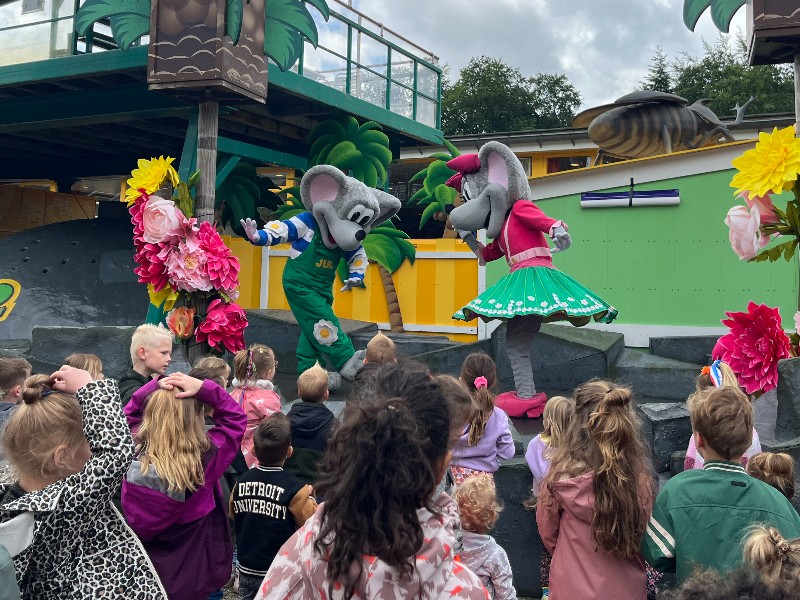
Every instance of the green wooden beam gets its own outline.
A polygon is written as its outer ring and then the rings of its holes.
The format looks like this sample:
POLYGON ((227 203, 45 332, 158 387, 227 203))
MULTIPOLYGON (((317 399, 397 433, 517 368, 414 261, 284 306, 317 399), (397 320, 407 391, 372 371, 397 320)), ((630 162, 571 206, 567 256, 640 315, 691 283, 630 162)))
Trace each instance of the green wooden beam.
POLYGON ((197 139, 198 117, 198 112, 194 111, 189 119, 183 149, 181 156, 179 170, 179 176, 181 181, 187 181, 195 169, 197 153, 197 139))
POLYGON ((74 126, 173 116, 189 115, 192 110, 191 106, 162 94, 148 91, 143 83, 86 90, 72 91, 15 98, 0 101, 0 132, 9 132, 74 126))
POLYGON ((219 137, 217 141, 217 148, 218 152, 266 163, 269 163, 296 169, 306 169, 308 165, 307 159, 305 158, 239 141, 224 137, 219 137))
POLYGON ((241 156, 227 156, 221 169, 218 169, 215 184, 215 188, 219 188, 230 173, 241 160, 241 156))

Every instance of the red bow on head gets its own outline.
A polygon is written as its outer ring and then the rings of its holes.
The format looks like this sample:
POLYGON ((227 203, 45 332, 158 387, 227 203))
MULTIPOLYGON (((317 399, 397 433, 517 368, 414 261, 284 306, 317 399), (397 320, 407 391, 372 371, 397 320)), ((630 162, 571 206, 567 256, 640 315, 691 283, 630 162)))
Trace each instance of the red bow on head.
POLYGON ((481 166, 479 158, 477 154, 466 154, 452 159, 446 163, 447 167, 456 171, 456 174, 446 181, 446 185, 455 189, 460 192, 462 185, 463 175, 479 171, 481 166))

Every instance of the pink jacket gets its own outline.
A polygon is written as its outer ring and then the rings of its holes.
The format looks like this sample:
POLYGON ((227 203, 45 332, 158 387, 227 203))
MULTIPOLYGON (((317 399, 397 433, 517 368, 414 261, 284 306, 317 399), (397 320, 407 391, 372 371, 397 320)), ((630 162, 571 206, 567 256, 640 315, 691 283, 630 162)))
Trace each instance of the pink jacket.
POLYGON ((545 237, 545 233, 551 236, 555 227, 562 226, 566 228, 566 223, 549 217, 530 200, 519 200, 514 204, 510 213, 503 225, 501 235, 485 247, 482 254, 485 261, 492 261, 505 256, 512 272, 521 267, 536 266, 543 266, 552 267, 551 251, 545 237))
MULTIPOLYGON (((488 593, 477 576, 466 567, 454 560, 453 548, 456 541, 453 528, 458 524, 458 510, 454 501, 443 492, 433 503, 440 514, 434 514, 424 509, 417 511, 422 528, 424 541, 415 559, 414 571, 411 576, 401 577, 397 571, 373 556, 363 556, 363 585, 356 589, 356 598, 434 600, 466 599, 471 600, 488 600, 488 593)), ((341 590, 328 597, 327 563, 314 552, 314 543, 320 530, 324 504, 321 504, 314 515, 280 549, 263 582, 256 600, 303 600, 311 598, 341 599, 341 590)))
POLYGON ((256 467, 258 460, 254 453, 254 433, 260 422, 275 413, 281 411, 280 397, 273 389, 272 383, 267 380, 258 380, 254 383, 248 383, 246 387, 235 387, 229 394, 239 403, 247 417, 247 424, 241 445, 242 453, 249 468, 256 467))
MULTIPOLYGON (((703 469, 705 463, 703 458, 698 452, 696 447, 694 435, 691 435, 684 463, 684 470, 699 469, 703 469)), ((760 440, 757 431, 753 428, 752 442, 750 446, 742 457, 740 462, 745 469, 749 460, 753 456, 761 452, 760 440)))
MULTIPOLYGON (((550 571, 550 600, 584 600, 612 598, 616 600, 646 600, 646 585, 645 562, 640 556, 630 559, 597 548, 592 536, 592 521, 594 509, 593 473, 588 473, 577 477, 556 482, 552 495, 545 485, 540 487, 536 518, 540 536, 546 549, 553 555, 550 571)), ((640 502, 642 523, 646 523, 652 511, 652 499, 647 502, 640 502)))

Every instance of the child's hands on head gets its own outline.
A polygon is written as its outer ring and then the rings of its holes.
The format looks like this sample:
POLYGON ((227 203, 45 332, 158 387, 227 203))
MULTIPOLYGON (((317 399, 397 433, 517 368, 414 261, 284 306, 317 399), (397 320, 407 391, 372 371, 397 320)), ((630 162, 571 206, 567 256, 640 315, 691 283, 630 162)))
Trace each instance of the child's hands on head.
POLYGON ((51 376, 52 381, 51 387, 56 390, 73 395, 80 389, 89 383, 94 381, 90 373, 84 370, 65 365, 58 371, 54 372, 51 376))
POLYGON ((159 385, 162 389, 171 390, 178 387, 181 391, 176 394, 176 398, 192 398, 198 393, 203 384, 203 381, 185 374, 177 372, 159 380, 159 385))

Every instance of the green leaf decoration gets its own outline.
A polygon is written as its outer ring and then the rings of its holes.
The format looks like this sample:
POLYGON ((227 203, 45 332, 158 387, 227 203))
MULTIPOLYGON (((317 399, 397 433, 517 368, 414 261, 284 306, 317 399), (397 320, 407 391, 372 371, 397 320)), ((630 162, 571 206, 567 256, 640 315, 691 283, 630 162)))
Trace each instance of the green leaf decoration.
POLYGON ((435 213, 439 211, 439 207, 434 203, 430 203, 425 209, 422 214, 420 221, 420 228, 424 227, 424 226, 430 219, 435 213))
POLYGON ((241 32, 243 17, 243 0, 227 0, 226 11, 226 33, 232 40, 234 45, 238 43, 241 32))
MULTIPOLYGON (((80 35, 85 35, 95 22, 115 16, 126 14, 144 17, 147 21, 146 27, 138 37, 149 32, 150 0, 86 0, 75 14, 75 31, 80 35)), ((116 32, 114 32, 114 36, 118 43, 116 32)), ((126 38, 132 34, 126 34, 126 38)))
MULTIPOLYGON (((266 5, 265 36, 264 51, 278 66, 283 71, 287 71, 298 59, 302 50, 304 39, 308 40, 315 48, 318 43, 318 32, 313 18, 302 0, 267 0, 266 5)), ((317 0, 307 3, 317 8, 327 22, 329 16, 329 10, 324 0, 317 0)))
MULTIPOLYGON (((278 188, 270 181, 262 182, 253 164, 241 160, 225 178, 216 189, 215 202, 215 210, 222 210, 221 221, 223 225, 228 225, 239 235, 243 235, 240 220, 247 218, 253 219, 262 227, 264 222, 256 208, 263 206, 276 210, 283 202, 279 195, 274 192, 278 188), (264 189, 270 185, 272 189, 264 189)), ((225 162, 225 157, 219 157, 219 163, 225 162)))
POLYGON ((700 17, 711 5, 712 0, 684 0, 683 11, 683 19, 686 26, 689 30, 694 31, 696 25, 700 17))
POLYGON ((180 182, 174 191, 173 196, 173 200, 176 205, 187 218, 193 217, 194 213, 194 201, 190 194, 188 186, 186 182, 180 182))
POLYGON ((746 0, 712 0, 711 12, 712 19, 718 30, 724 33, 728 33, 730 28, 730 24, 734 15, 746 2, 746 0))
POLYGON ((796 239, 791 241, 785 242, 763 251, 747 262, 764 262, 768 260, 771 262, 775 262, 783 256, 787 262, 793 258, 799 241, 796 239))
POLYGON ((366 237, 362 244, 369 260, 376 262, 392 273, 398 269, 406 259, 413 263, 415 259, 416 249, 409 239, 408 235, 390 223, 385 223, 373 229, 366 237))
POLYGON ((150 24, 149 15, 145 16, 127 13, 114 15, 110 16, 110 24, 113 36, 117 44, 123 51, 127 51, 133 43, 148 33, 150 24))

